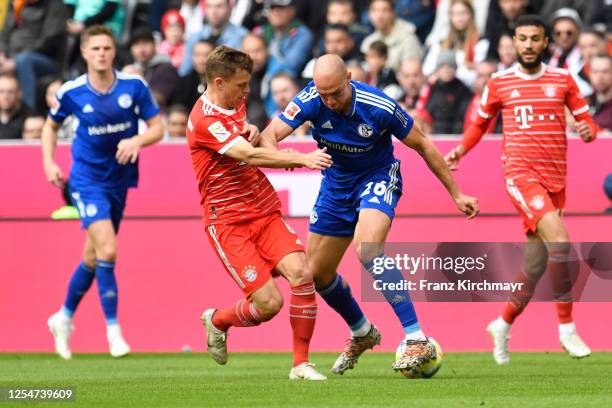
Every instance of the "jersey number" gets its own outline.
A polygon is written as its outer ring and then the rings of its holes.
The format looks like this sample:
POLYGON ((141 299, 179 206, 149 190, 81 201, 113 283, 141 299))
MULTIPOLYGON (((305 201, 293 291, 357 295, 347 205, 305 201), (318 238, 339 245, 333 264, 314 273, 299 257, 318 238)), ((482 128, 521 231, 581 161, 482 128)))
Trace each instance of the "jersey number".
POLYGON ((374 185, 373 190, 374 194, 380 196, 384 195, 387 190, 387 182, 385 181, 381 181, 375 184, 373 183, 375 182, 368 182, 365 189, 362 193, 360 197, 366 196, 366 195, 370 194, 373 185, 374 185))

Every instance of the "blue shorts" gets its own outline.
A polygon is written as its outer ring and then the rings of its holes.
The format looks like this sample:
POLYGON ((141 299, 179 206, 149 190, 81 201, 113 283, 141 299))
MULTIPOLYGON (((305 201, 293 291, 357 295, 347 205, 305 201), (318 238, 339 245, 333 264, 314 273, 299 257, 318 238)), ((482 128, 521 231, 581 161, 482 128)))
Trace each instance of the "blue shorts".
POLYGON ((358 219, 359 211, 365 208, 371 208, 379 210, 386 214, 392 221, 395 214, 395 209, 402 194, 403 185, 400 170, 400 161, 396 160, 390 165, 361 176, 356 184, 350 188, 343 186, 336 186, 324 179, 321 185, 318 197, 310 216, 310 231, 321 235, 334 236, 353 236, 358 219))
POLYGON ((70 196, 74 206, 78 209, 80 216, 82 228, 86 229, 94 222, 100 220, 111 220, 116 233, 118 232, 120 223, 122 219, 127 197, 127 189, 119 190, 110 192, 108 191, 84 191, 78 190, 69 184, 70 196))

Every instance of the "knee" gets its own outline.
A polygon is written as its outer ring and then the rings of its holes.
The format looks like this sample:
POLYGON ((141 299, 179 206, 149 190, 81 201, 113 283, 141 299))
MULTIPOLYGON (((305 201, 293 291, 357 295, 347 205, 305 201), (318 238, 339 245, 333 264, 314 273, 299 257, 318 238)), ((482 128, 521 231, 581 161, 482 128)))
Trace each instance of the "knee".
POLYGON ((108 242, 110 243, 105 243, 96 248, 95 252, 96 258, 102 260, 112 262, 116 261, 116 246, 114 242, 108 242))
POLYGON ((287 268, 287 278, 290 284, 293 286, 299 285, 313 281, 313 274, 308 264, 305 261, 294 264, 287 268))
POLYGON ((367 242, 360 240, 356 240, 355 244, 355 248, 356 254, 359 260, 362 265, 366 265, 374 259, 383 253, 383 246, 379 243, 371 242, 367 242))
POLYGON ((282 295, 278 294, 279 295, 272 296, 261 302, 257 302, 256 305, 257 308, 265 320, 269 320, 273 318, 282 309, 283 305, 283 300, 282 295))
POLYGON ((566 237, 561 235, 557 237, 554 237, 558 239, 551 241, 546 244, 549 257, 556 255, 554 254, 559 254, 564 255, 569 254, 571 249, 571 245, 566 237))

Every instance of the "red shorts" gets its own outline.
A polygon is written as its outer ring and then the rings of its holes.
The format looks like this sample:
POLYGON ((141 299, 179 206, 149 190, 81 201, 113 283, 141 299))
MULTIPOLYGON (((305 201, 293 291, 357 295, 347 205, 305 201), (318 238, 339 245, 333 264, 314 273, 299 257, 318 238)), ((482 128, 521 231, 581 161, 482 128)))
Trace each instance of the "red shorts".
POLYGON ((506 188, 512 202, 517 209, 523 220, 525 232, 537 232, 537 223, 546 213, 556 211, 560 214, 565 204, 565 189, 553 193, 547 190, 544 186, 537 182, 529 181, 523 181, 524 179, 516 178, 518 179, 506 179, 506 188))
POLYGON ((305 251, 302 243, 292 227, 286 223, 279 212, 275 212, 248 222, 231 224, 209 225, 207 231, 211 244, 230 275, 247 297, 263 285, 272 277, 278 275, 273 271, 277 264, 287 255, 292 252, 305 251))

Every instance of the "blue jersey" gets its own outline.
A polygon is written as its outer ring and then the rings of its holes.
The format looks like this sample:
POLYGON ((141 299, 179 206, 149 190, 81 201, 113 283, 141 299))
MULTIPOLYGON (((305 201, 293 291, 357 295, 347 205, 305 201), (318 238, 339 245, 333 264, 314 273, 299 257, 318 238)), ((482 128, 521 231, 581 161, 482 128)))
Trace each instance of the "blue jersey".
POLYGON ((392 99, 377 89, 356 81, 351 81, 352 93, 352 106, 349 114, 335 112, 324 105, 312 80, 292 101, 278 117, 294 129, 307 121, 311 122, 313 136, 320 148, 326 147, 333 160, 333 166, 323 171, 326 182, 344 185, 349 189, 359 180, 361 175, 387 167, 395 161, 393 154, 392 135, 399 139, 405 138, 412 129, 413 119, 392 99))
POLYGON ((73 163, 70 175, 71 188, 82 190, 92 190, 107 191, 125 189, 136 186, 138 182, 138 163, 119 164, 115 158, 118 143, 123 139, 132 137, 138 134, 138 118, 148 120, 159 113, 159 109, 146 83, 138 77, 115 72, 116 79, 114 84, 108 92, 102 94, 94 90, 90 85, 86 74, 64 84, 59 89, 56 96, 59 104, 50 110, 49 116, 60 125, 69 115, 74 115, 78 123, 72 145, 72 155, 73 163))

